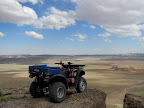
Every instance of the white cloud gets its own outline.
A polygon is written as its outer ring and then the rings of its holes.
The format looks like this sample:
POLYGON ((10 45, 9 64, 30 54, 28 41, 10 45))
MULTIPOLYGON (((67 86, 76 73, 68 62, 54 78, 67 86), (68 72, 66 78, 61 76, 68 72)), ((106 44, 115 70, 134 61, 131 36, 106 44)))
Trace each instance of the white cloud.
POLYGON ((81 41, 85 41, 85 40, 87 36, 85 35, 79 34, 75 34, 77 35, 73 35, 79 38, 76 40, 81 41))
POLYGON ((144 37, 135 37, 137 38, 132 38, 132 40, 144 41, 144 37))
POLYGON ((73 25, 75 24, 75 20, 74 19, 75 13, 74 11, 70 11, 66 12, 67 11, 61 11, 55 8, 56 7, 51 7, 50 9, 51 13, 46 16, 44 16, 41 18, 34 24, 35 28, 42 29, 55 29, 60 30, 58 29, 65 28, 67 26, 73 25))
POLYGON ((144 10, 143 5, 144 7, 144 1, 142 0, 130 0, 132 1, 126 0, 83 0, 81 3, 81 0, 71 0, 76 3, 76 19, 81 20, 85 20, 92 24, 98 24, 108 31, 108 32, 112 32, 115 36, 127 37, 128 36, 141 36, 141 32, 140 30, 142 29, 139 25, 144 22, 144 10))
POLYGON ((5 35, 5 33, 4 35, 1 31, 0 33, 0 37, 4 37, 5 35))
POLYGON ((40 39, 43 39, 44 38, 43 35, 37 33, 33 31, 27 31, 24 33, 28 36, 40 39))
MULTIPOLYGON (((44 16, 40 18, 38 18, 38 16, 33 9, 25 6, 22 6, 18 1, 14 0, 0 0, 0 22, 7 22, 16 24, 20 26, 23 25, 31 25, 35 27, 35 28, 42 29, 55 29, 60 30, 58 29, 64 28, 68 26, 76 24, 75 23, 75 13, 74 11, 70 11, 66 12, 67 11, 61 11, 53 7, 52 6, 49 10, 50 12, 51 13, 46 16, 44 16)), ((21 2, 30 1, 34 3, 38 3, 34 1, 42 1, 40 0, 21 0, 21 2)))
POLYGON ((101 51, 103 50, 99 48, 95 48, 94 51, 101 51))
POLYGON ((144 41, 144 37, 141 37, 141 40, 144 41))
POLYGON ((24 6, 23 6, 18 2, 15 0, 0 0, 0 22, 7 22, 14 23, 18 25, 23 25, 25 24, 30 25, 34 23, 37 19, 38 17, 34 10, 31 8, 24 6))
POLYGON ((135 37, 137 38, 132 38, 132 40, 136 40, 141 42, 142 47, 144 48, 144 37, 135 37))
POLYGON ((43 1, 41 0, 16 0, 22 3, 30 2, 34 5, 38 3, 39 1, 42 5, 43 3, 43 1))
POLYGON ((103 38, 103 41, 106 42, 111 43, 112 41, 111 40, 107 38, 103 38))
POLYGON ((91 24, 90 28, 95 29, 96 27, 92 25, 91 24))
POLYGON ((81 25, 84 27, 89 27, 87 25, 83 24, 81 25))
POLYGON ((70 38, 65 38, 72 41, 74 41, 76 39, 70 38))
POLYGON ((139 25, 133 24, 131 25, 126 25, 118 26, 114 25, 116 26, 106 25, 102 27, 104 28, 108 31, 114 33, 114 35, 118 36, 119 37, 123 37, 134 36, 138 37, 142 35, 140 34, 142 34, 140 30, 141 30, 141 27, 139 25))
MULTIPOLYGON (((71 1, 76 3, 76 6, 74 11, 61 11, 53 7, 50 8, 48 14, 39 18, 35 11, 33 9, 26 6, 21 6, 23 5, 18 2, 26 3, 24 2, 31 2, 32 4, 36 4, 40 2, 43 3, 43 0, 0 0, 0 22, 8 22, 16 24, 20 26, 23 25, 31 25, 39 29, 56 29, 58 30, 62 28, 67 28, 65 27, 73 25, 76 23, 75 20, 87 21, 92 24, 97 24, 99 25, 106 30, 111 33, 115 36, 123 37, 132 36, 136 36, 138 37, 142 35, 141 30, 144 29, 144 25, 142 24, 144 21, 144 10, 143 5, 144 7, 144 1, 142 0, 131 0, 129 3, 129 0, 83 0, 83 2, 80 1, 82 0, 73 0, 71 1)), ((90 27, 94 29, 95 27, 91 25, 90 27)))
POLYGON ((98 34, 98 36, 104 37, 108 37, 112 35, 109 33, 105 33, 103 34, 98 34))
POLYGON ((107 32, 103 34, 98 34, 98 36, 102 37, 103 41, 106 42, 111 43, 112 41, 111 40, 106 37, 108 37, 113 36, 109 33, 107 32))

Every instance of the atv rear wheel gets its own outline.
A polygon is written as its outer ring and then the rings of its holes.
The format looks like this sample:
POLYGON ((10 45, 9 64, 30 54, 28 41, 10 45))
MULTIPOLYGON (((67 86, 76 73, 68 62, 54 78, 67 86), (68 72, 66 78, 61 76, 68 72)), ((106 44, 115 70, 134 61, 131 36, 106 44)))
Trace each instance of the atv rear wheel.
POLYGON ((87 87, 87 83, 85 79, 86 78, 80 77, 78 83, 77 88, 76 89, 78 93, 81 93, 85 91, 87 87))
POLYGON ((50 87, 49 92, 49 97, 52 102, 56 102, 57 103, 61 102, 65 99, 66 93, 66 89, 65 85, 61 82, 57 82, 53 83, 50 87))
POLYGON ((30 93, 34 98, 38 98, 44 95, 43 88, 36 82, 32 82, 30 88, 30 93))

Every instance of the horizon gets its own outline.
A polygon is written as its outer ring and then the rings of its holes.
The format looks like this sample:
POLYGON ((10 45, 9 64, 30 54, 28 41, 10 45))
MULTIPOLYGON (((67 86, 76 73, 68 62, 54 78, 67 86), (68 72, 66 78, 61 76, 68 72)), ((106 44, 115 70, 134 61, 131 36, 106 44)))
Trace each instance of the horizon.
POLYGON ((123 55, 121 56, 125 55, 128 56, 128 55, 132 56, 135 55, 133 56, 138 55, 139 56, 140 55, 144 55, 144 53, 127 53, 123 54, 77 54, 73 55, 67 54, 18 54, 4 55, 0 55, 1 56, 113 56, 117 55, 115 56, 119 55, 117 56, 123 55))

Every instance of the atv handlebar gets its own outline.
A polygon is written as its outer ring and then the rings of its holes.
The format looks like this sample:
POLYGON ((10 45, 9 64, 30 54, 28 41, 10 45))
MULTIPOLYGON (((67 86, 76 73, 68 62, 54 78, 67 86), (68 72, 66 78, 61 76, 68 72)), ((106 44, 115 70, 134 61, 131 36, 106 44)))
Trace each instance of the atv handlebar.
POLYGON ((63 64, 61 60, 59 63, 54 63, 57 64, 64 65, 64 62, 63 64))
MULTIPOLYGON (((60 63, 56 63, 54 64, 64 65, 64 62, 63 64, 61 60, 60 63)), ((73 63, 69 62, 68 61, 68 65, 71 65, 73 63)))
POLYGON ((61 64, 59 63, 54 63, 57 64, 61 64))
POLYGON ((57 64, 62 65, 62 67, 67 68, 75 68, 79 69, 84 67, 86 65, 71 65, 74 63, 69 62, 66 64, 62 63, 62 61, 58 62, 60 63, 54 63, 57 64))

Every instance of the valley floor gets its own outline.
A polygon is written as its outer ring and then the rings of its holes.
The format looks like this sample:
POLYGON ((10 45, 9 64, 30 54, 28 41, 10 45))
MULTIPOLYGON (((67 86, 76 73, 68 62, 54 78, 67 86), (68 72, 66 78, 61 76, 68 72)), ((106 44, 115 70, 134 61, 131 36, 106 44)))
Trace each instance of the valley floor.
MULTIPOLYGON (((121 105, 123 104, 123 100, 125 93, 133 93, 142 96, 144 96, 144 62, 143 57, 139 57, 119 56, 85 56, 67 57, 61 56, 63 57, 54 57, 46 59, 45 59, 39 63, 41 64, 54 65, 55 62, 59 62, 61 60, 66 63, 69 61, 74 63, 77 64, 84 64, 87 66, 83 69, 86 71, 86 75, 84 76, 87 80, 88 86, 88 88, 95 88, 99 89, 103 91, 107 94, 107 98, 106 100, 107 104, 107 108, 113 108, 114 105, 121 105), (123 67, 128 67, 130 66, 137 70, 135 71, 122 71, 110 69, 114 66, 123 67)), ((33 79, 29 78, 28 70, 28 66, 36 63, 27 64, 17 63, 11 63, 9 64, 0 64, 0 88, 21 88, 27 86, 29 86, 33 79)))

